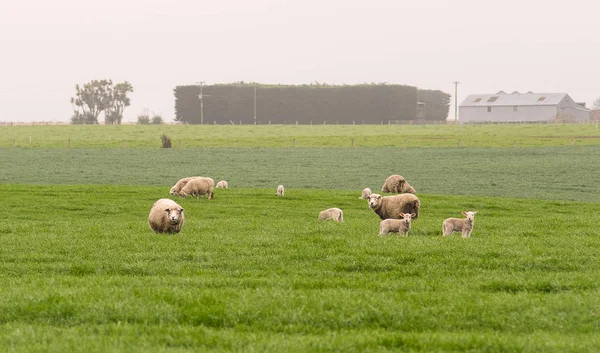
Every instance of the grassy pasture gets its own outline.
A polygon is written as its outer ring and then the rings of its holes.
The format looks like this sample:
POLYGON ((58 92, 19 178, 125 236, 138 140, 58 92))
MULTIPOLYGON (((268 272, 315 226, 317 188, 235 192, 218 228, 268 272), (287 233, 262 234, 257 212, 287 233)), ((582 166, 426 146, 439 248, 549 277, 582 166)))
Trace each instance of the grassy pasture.
POLYGON ((433 194, 477 195, 600 202, 600 189, 597 184, 600 167, 598 161, 600 146, 567 146, 547 148, 470 148, 436 149, 363 148, 249 149, 26 149, 0 149, 0 183, 156 185, 164 185, 167 190, 182 176, 207 175, 217 179, 225 179, 234 187, 275 189, 280 182, 287 187, 302 189, 309 188, 353 190, 358 193, 366 186, 379 191, 387 175, 402 174, 420 193, 433 194))
POLYGON ((186 223, 181 234, 173 236, 153 235, 145 222, 152 203, 167 192, 162 186, 40 185, 1 184, 0 195, 6 210, 0 228, 0 347, 14 352, 67 351, 106 352, 130 351, 161 352, 209 351, 290 351, 321 352, 343 351, 532 352, 573 352, 594 351, 600 343, 598 312, 600 273, 598 257, 600 204, 470 196, 422 194, 422 214, 408 237, 377 238, 379 220, 354 191, 287 189, 285 198, 275 198, 273 189, 245 188, 218 190, 214 201, 188 199, 179 201, 186 211, 186 223), (463 209, 479 209, 472 239, 441 238, 441 221, 463 209), (343 207, 346 221, 342 224, 316 222, 317 211, 333 206, 343 207))
POLYGON ((195 352, 199 351, 322 352, 595 352, 600 345, 600 262, 597 255, 600 242, 600 190, 597 186, 599 146, 558 146, 579 135, 584 143, 598 144, 594 125, 492 126, 355 126, 98 126, 0 127, 0 155, 0 199, 3 205, 0 232, 0 350, 8 352, 195 352), (387 174, 400 173, 419 191, 423 210, 409 237, 377 238, 379 219, 358 196, 366 185, 378 192, 387 174), (179 200, 187 215, 183 233, 174 236, 154 235, 146 224, 150 207, 179 177, 198 174, 228 180, 233 189, 216 191, 216 200, 179 200), (468 209, 479 210, 472 239, 441 238, 441 221, 468 209), (462 148, 399 148, 407 135, 410 141, 455 141, 467 131, 462 148), (334 206, 344 209, 344 224, 321 223, 316 220, 319 210, 334 206), (129 148, 157 146, 161 132, 183 140, 183 146, 209 146, 215 148, 129 148), (294 137, 299 148, 254 148, 280 146, 294 137), (275 198, 275 186, 286 184, 286 198, 275 198), (531 148, 506 148, 521 137, 531 148), (331 148, 347 144, 352 137, 360 148, 331 148), (58 148, 72 134, 72 149, 58 148), (360 137, 377 147, 358 144, 360 137), (105 142, 106 132, 117 133, 105 142), (119 148, 124 138, 128 148, 119 148), (14 137, 19 148, 11 148, 14 137))
POLYGON ((271 148, 292 147, 295 138, 297 147, 350 147, 354 138, 355 147, 404 147, 406 141, 407 147, 457 147, 460 139, 463 147, 513 147, 515 143, 520 147, 549 146, 564 146, 573 143, 577 145, 600 145, 600 131, 595 124, 575 124, 571 125, 318 125, 311 126, 293 125, 244 125, 240 126, 206 125, 171 125, 149 126, 132 125, 112 126, 0 126, 0 147, 25 147, 66 148, 70 138, 72 148, 122 148, 124 139, 126 148, 145 147, 160 147, 160 135, 166 134, 172 138, 174 148, 199 147, 231 147, 235 144, 236 148, 271 148))

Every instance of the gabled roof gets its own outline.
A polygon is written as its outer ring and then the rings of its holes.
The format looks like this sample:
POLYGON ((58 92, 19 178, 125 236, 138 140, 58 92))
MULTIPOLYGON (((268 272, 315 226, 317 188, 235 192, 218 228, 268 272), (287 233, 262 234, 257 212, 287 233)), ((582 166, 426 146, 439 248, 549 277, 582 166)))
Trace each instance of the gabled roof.
POLYGON ((459 106, 530 106, 553 105, 558 105, 569 94, 563 93, 522 93, 514 92, 510 94, 501 91, 496 94, 477 94, 467 96, 459 106))

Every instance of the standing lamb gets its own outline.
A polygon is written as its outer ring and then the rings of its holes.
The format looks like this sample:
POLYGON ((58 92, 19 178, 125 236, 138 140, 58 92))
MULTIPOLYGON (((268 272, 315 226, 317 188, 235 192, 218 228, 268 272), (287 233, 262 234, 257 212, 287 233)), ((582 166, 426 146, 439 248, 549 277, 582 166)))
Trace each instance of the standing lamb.
POLYGON ((174 201, 170 199, 163 198, 156 201, 151 208, 148 220, 150 228, 156 233, 179 233, 181 230, 184 223, 184 209, 174 201))
POLYGON ((214 189, 214 181, 210 178, 201 177, 199 178, 195 178, 189 181, 182 189, 179 194, 180 197, 184 198, 190 195, 198 197, 206 194, 209 200, 212 200, 214 195, 213 191, 214 189))
MULTIPOLYGON (((180 179, 171 189, 169 194, 174 196, 179 195, 180 192, 183 187, 191 180, 197 178, 203 178, 205 177, 198 176, 194 176, 192 177, 188 177, 180 179)), ((213 187, 214 185, 214 180, 211 178, 206 178, 212 181, 213 187)))
POLYGON ((216 185, 216 188, 222 188, 227 189, 228 187, 228 182, 224 180, 219 181, 216 185))
POLYGON ((370 188, 364 188, 362 192, 361 197, 358 198, 361 199, 367 199, 370 194, 371 196, 372 192, 370 188))
POLYGON ((277 188, 277 191, 276 196, 284 196, 284 187, 283 185, 279 185, 277 188))
POLYGON ((409 193, 416 194, 416 190, 400 175, 390 175, 386 180, 382 187, 382 192, 387 193, 409 193))
POLYGON ((444 220, 442 228, 443 236, 448 236, 455 232, 461 232, 463 238, 469 238, 472 232, 474 224, 474 216, 479 211, 468 211, 461 213, 468 218, 464 219, 452 218, 448 218, 444 220))
POLYGON ((420 204, 419 198, 413 194, 402 194, 391 196, 387 196, 383 197, 378 194, 371 194, 368 198, 368 203, 370 208, 383 220, 390 218, 394 219, 398 219, 400 213, 416 214, 411 218, 417 219, 419 214, 420 204))
POLYGON ((392 232, 396 232, 408 237, 408 233, 411 228, 411 220, 415 215, 414 213, 410 214, 406 213, 401 213, 398 215, 402 218, 398 219, 385 219, 380 222, 380 232, 379 236, 385 236, 392 232))
POLYGON ((337 208, 330 208, 320 212, 319 215, 318 220, 326 221, 327 220, 332 220, 336 222, 343 222, 343 212, 341 209, 337 208))

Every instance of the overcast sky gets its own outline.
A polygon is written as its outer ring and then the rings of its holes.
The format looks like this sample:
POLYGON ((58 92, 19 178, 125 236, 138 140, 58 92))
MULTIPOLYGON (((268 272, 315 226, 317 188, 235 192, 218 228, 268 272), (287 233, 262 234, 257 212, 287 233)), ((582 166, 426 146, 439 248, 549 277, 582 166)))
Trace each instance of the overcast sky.
POLYGON ((125 110, 125 121, 134 121, 144 107, 170 121, 174 118, 173 87, 203 81, 208 84, 240 81, 280 84, 302 84, 314 82, 337 84, 380 82, 408 85, 454 93, 453 81, 459 81, 459 101, 469 94, 505 91, 564 92, 589 105, 600 96, 600 2, 585 0, 558 1, 518 0, 491 1, 471 0, 369 0, 227 0, 102 0, 0 0, 0 121, 68 121, 73 112, 69 100, 75 93, 74 86, 97 78, 131 82, 135 90, 131 95, 132 105, 125 110))

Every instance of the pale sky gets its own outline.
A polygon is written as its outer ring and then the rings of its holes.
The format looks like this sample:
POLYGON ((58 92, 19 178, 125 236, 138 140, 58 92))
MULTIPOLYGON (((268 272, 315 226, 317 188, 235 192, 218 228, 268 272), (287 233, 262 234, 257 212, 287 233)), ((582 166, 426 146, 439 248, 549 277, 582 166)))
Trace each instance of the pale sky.
POLYGON ((403 84, 454 93, 454 81, 459 81, 458 103, 469 94, 503 91, 567 92, 574 100, 591 104, 600 94, 600 2, 577 0, 568 1, 514 0, 495 1, 467 0, 371 0, 367 1, 331 0, 174 0, 170 1, 148 0, 0 0, 0 121, 68 121, 73 113, 69 99, 76 94, 74 86, 97 78, 131 82, 135 90, 131 95, 132 105, 125 110, 125 121, 134 121, 144 107, 170 121, 174 118, 173 87, 203 81, 209 84, 240 81, 276 84, 307 84, 315 81, 332 84, 352 84, 368 82, 403 84))

